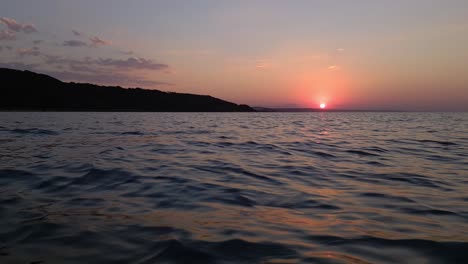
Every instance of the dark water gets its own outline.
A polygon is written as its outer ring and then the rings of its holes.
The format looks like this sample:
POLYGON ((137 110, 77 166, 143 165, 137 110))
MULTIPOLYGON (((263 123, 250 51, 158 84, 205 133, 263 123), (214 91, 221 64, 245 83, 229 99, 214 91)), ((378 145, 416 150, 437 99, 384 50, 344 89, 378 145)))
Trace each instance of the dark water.
POLYGON ((337 263, 468 263, 468 114, 374 113, 240 113, 233 114, 166 113, 0 113, 0 263, 337 263))

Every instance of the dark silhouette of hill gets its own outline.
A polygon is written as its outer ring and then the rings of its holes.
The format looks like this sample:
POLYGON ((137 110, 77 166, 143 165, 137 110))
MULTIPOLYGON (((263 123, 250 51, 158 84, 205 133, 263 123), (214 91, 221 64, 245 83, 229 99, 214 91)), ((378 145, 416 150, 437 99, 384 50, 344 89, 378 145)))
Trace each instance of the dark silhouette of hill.
POLYGON ((0 68, 0 110, 30 110, 53 111, 157 111, 180 112, 247 112, 255 110, 246 105, 239 105, 209 96, 179 93, 164 92, 157 90, 149 90, 137 88, 131 88, 127 89, 120 87, 101 86, 81 83, 65 83, 49 76, 28 71, 22 71, 4 68, 0 68))

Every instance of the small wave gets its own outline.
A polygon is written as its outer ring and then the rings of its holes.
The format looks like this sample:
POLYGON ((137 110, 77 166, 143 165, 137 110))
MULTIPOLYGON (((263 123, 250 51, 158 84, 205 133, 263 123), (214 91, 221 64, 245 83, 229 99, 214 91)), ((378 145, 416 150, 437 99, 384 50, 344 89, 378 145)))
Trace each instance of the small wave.
POLYGON ((75 185, 86 186, 86 185, 92 187, 93 190, 100 190, 107 191, 116 188, 120 186, 139 182, 138 177, 133 175, 126 171, 117 169, 104 170, 102 169, 93 168, 85 174, 71 181, 70 184, 71 186, 75 185))
POLYGON ((5 184, 7 185, 15 182, 22 181, 35 181, 39 179, 40 178, 36 175, 27 171, 22 170, 10 169, 2 169, 4 170, 0 170, 0 184, 5 184))
POLYGON ((286 247, 279 244, 267 242, 260 242, 254 243, 239 239, 230 240, 219 242, 191 241, 180 241, 176 239, 161 241, 154 243, 152 251, 153 252, 139 260, 138 263, 209 263, 218 263, 222 262, 233 263, 259 263, 276 257, 285 256, 290 258, 296 256, 296 252, 292 249, 286 247))
POLYGON ((331 210, 339 210, 343 209, 339 207, 334 205, 321 202, 308 199, 310 200, 289 202, 283 203, 285 202, 276 203, 272 203, 268 204, 268 206, 284 208, 301 209, 310 209, 331 210))
POLYGON ((418 215, 427 215, 446 216, 452 216, 463 217, 463 216, 458 214, 458 213, 446 210, 426 208, 400 208, 399 210, 403 211, 406 213, 418 215))
POLYGON ((234 145, 236 144, 231 142, 225 141, 221 142, 217 142, 216 145, 220 146, 218 147, 224 147, 222 148, 226 147, 229 147, 234 145))
POLYGON ((444 189, 440 186, 444 184, 440 182, 437 182, 423 175, 407 173, 399 173, 397 174, 380 174, 376 175, 378 178, 387 180, 400 182, 409 183, 416 186, 422 187, 439 188, 444 189))
POLYGON ((41 135, 58 135, 60 134, 56 132, 51 130, 41 129, 36 128, 32 128, 30 129, 16 129, 10 130, 11 133, 20 134, 24 134, 41 135))
POLYGON ((447 141, 428 140, 416 140, 417 142, 426 143, 432 143, 441 145, 446 146, 454 146, 459 145, 453 142, 447 141))
POLYGON ((310 155, 317 156, 324 158, 337 158, 335 155, 328 153, 320 151, 314 151, 307 149, 291 148, 286 149, 290 151, 295 151, 308 154, 310 155))
POLYGON ((404 197, 396 196, 387 194, 372 192, 363 192, 365 193, 360 193, 359 196, 366 197, 374 198, 379 199, 391 200, 399 202, 409 203, 413 203, 414 201, 408 198, 404 197))
POLYGON ((318 151, 313 151, 312 153, 315 155, 326 158, 336 158, 336 156, 332 154, 327 153, 318 151))
MULTIPOLYGON (((468 243, 464 242, 441 242, 429 240, 417 239, 387 239, 369 236, 353 238, 346 238, 335 236, 307 236, 308 241, 309 240, 329 247, 344 246, 348 245, 357 248, 365 249, 363 247, 374 249, 376 253, 385 250, 394 250, 403 249, 407 251, 408 249, 417 252, 422 256, 426 256, 428 260, 436 261, 436 263, 465 263, 468 258, 468 243)), ((358 252, 368 252, 359 250, 358 252)))
POLYGON ((358 150, 347 150, 346 152, 359 155, 364 156, 379 156, 378 154, 374 154, 369 152, 358 150))
POLYGON ((364 148, 365 150, 377 152, 383 153, 388 152, 388 150, 384 148, 380 147, 373 146, 373 147, 364 148))
POLYGON ((375 161, 370 161, 368 162, 367 163, 367 164, 375 166, 377 166, 381 167, 386 166, 385 164, 375 161))
POLYGON ((139 131, 129 131, 127 132, 123 132, 119 134, 122 135, 140 135, 140 136, 144 135, 144 133, 139 131))
POLYGON ((226 196, 228 195, 224 195, 222 196, 210 197, 210 198, 205 201, 207 201, 211 202, 215 201, 234 205, 238 206, 251 207, 255 206, 257 203, 253 200, 246 197, 242 195, 234 195, 226 196))
POLYGON ((236 137, 232 136, 220 136, 217 138, 227 140, 233 140, 238 139, 236 137))
POLYGON ((239 167, 235 167, 227 164, 223 164, 219 166, 195 166, 196 169, 209 172, 216 173, 222 173, 231 172, 239 175, 243 175, 259 180, 266 181, 280 185, 282 184, 282 183, 270 177, 254 173, 239 167))

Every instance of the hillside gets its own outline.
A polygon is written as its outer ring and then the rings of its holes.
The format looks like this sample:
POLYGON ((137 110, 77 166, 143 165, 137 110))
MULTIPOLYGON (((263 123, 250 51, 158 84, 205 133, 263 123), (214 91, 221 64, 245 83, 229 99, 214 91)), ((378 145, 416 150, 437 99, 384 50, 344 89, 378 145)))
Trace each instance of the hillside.
POLYGON ((34 73, 34 72, 0 68, 0 110, 68 111, 153 111, 182 112, 249 112, 255 110, 246 105, 239 105, 206 95, 200 95, 164 92, 157 90, 149 90, 138 88, 129 88, 102 86, 92 84, 74 83, 66 83, 46 75, 34 73))

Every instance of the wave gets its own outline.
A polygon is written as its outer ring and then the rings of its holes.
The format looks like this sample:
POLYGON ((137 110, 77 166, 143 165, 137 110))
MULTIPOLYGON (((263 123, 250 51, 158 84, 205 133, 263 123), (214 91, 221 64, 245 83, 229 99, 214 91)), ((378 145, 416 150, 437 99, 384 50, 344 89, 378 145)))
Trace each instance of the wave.
POLYGON ((409 262, 436 263, 465 263, 468 259, 468 236, 463 231, 468 230, 467 163, 468 143, 463 122, 468 122, 466 114, 451 119, 435 114, 426 116, 392 113, 332 113, 283 114, 279 113, 220 114, 168 113, 3 113, 0 129, 0 263, 9 263, 241 263, 402 263, 409 262), (400 120, 418 120, 417 124, 400 120))
POLYGON ((59 135, 60 133, 50 130, 45 129, 33 128, 30 128, 26 129, 18 129, 6 130, 6 131, 14 134, 18 134, 22 135, 26 134, 37 135, 59 135))

